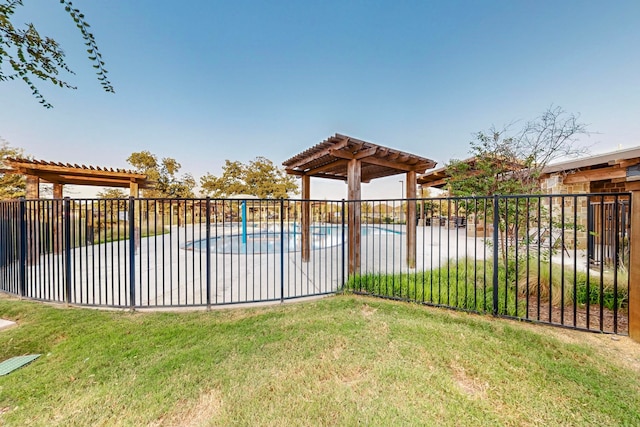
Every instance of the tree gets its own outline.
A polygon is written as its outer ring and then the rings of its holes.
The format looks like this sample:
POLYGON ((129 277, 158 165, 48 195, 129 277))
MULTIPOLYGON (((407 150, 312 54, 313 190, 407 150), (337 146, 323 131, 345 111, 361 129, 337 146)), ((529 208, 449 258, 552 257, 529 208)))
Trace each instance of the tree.
MULTIPOLYGON (((449 177, 447 184, 452 196, 484 196, 522 194, 536 194, 541 192, 539 182, 542 171, 553 160, 566 157, 577 157, 586 153, 587 149, 578 147, 576 143, 581 135, 588 135, 587 125, 579 121, 579 116, 565 112, 562 108, 552 106, 540 116, 524 125, 523 129, 514 135, 509 135, 509 126, 499 130, 492 128, 487 132, 477 132, 475 141, 471 142, 472 159, 465 161, 454 160, 447 165, 449 177)), ((526 223, 534 227, 553 221, 554 217, 550 201, 534 198, 518 198, 510 201, 505 199, 499 200, 497 217, 499 230, 512 244, 517 239, 523 239, 522 235, 527 229, 526 223)), ((472 201, 454 200, 455 209, 477 216, 493 217, 494 206, 491 200, 484 199, 472 201)), ((508 253, 505 239, 500 247, 505 265, 514 253, 508 253)), ((564 223, 564 229, 576 225, 564 223)))
POLYGON ((20 148, 11 147, 8 142, 0 138, 0 200, 16 199, 25 196, 26 192, 26 180, 23 175, 8 173, 3 173, 2 171, 6 166, 3 161, 7 158, 19 158, 24 157, 24 151, 20 148))
POLYGON ((128 197, 126 193, 122 190, 118 188, 108 188, 110 189, 105 189, 97 193, 98 198, 105 199, 124 199, 128 197))
POLYGON ((249 194, 263 199, 272 198, 288 198, 290 193, 298 194, 298 187, 295 182, 295 178, 286 174, 284 170, 277 167, 271 160, 260 156, 246 164, 236 161, 226 160, 222 175, 218 177, 208 173, 200 179, 202 191, 205 195, 218 198, 231 196, 235 194, 249 194))
MULTIPOLYGON (((60 72, 74 73, 65 62, 65 54, 60 45, 52 38, 40 35, 35 26, 31 23, 26 24, 25 28, 17 28, 11 21, 17 7, 23 6, 23 0, 4 0, 0 5, 0 82, 11 80, 23 80, 31 90, 33 95, 45 108, 53 107, 41 94, 31 78, 35 77, 62 88, 77 89, 60 76, 60 72)), ((107 77, 107 72, 93 34, 89 30, 90 26, 85 20, 84 15, 67 0, 59 0, 81 33, 89 59, 93 64, 98 79, 104 91, 114 93, 114 89, 107 77)))
POLYGON ((491 196, 495 194, 534 194, 539 192, 539 179, 543 169, 552 161, 561 158, 577 157, 586 153, 587 149, 576 146, 580 136, 588 135, 587 125, 579 121, 579 116, 565 112, 562 108, 551 106, 542 115, 531 121, 526 123, 522 130, 514 135, 509 135, 510 125, 498 130, 493 127, 487 132, 481 131, 476 134, 476 140, 471 142, 472 159, 468 161, 453 160, 446 166, 450 177, 447 184, 451 194, 455 196, 491 196))
POLYGON ((193 189, 196 185, 195 180, 191 174, 177 175, 182 165, 173 158, 163 158, 159 163, 157 156, 147 151, 133 153, 127 158, 127 162, 131 164, 138 172, 146 174, 148 179, 155 182, 155 188, 143 190, 143 196, 151 198, 189 198, 194 197, 193 189))

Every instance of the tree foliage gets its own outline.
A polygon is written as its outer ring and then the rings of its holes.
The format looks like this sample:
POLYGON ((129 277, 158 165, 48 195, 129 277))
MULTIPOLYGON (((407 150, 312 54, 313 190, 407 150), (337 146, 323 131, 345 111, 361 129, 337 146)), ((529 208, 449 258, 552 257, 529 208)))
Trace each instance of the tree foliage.
POLYGON ((159 162, 157 156, 147 151, 133 152, 127 160, 138 172, 146 174, 149 180, 154 181, 155 185, 153 189, 144 189, 142 193, 144 197, 155 198, 190 198, 195 196, 193 190, 196 184, 195 180, 191 174, 178 175, 182 165, 173 158, 164 158, 159 162))
POLYGON ((225 160, 222 176, 218 177, 208 173, 200 179, 202 191, 205 195, 215 197, 227 197, 238 194, 252 195, 263 199, 270 198, 288 198, 290 194, 298 194, 298 187, 293 176, 287 175, 283 169, 277 167, 271 160, 260 156, 246 164, 236 161, 225 160))
POLYGON ((98 198, 105 199, 123 199, 128 197, 128 196, 122 189, 118 188, 106 188, 101 191, 97 193, 98 198))
POLYGON ((2 173, 3 168, 5 168, 4 160, 7 158, 19 158, 24 157, 24 153, 23 149, 10 146, 8 142, 3 140, 0 137, 0 200, 16 199, 25 196, 26 192, 26 179, 23 175, 6 173, 2 173))
POLYGON ((475 140, 471 142, 472 161, 453 160, 446 166, 449 174, 448 186, 451 194, 457 196, 491 196, 497 194, 533 194, 539 192, 539 179, 544 168, 552 161, 561 158, 577 157, 586 153, 587 149, 576 145, 581 136, 588 135, 587 125, 580 122, 578 115, 568 113, 559 107, 552 106, 539 117, 526 123, 520 131, 512 135, 509 125, 500 130, 493 127, 486 131, 477 132, 475 140))
MULTIPOLYGON (((58 43, 52 38, 41 35, 32 23, 26 24, 24 28, 16 27, 11 20, 17 8, 24 5, 22 0, 5 0, 0 3, 0 82, 11 80, 23 80, 31 90, 34 97, 46 108, 53 107, 42 95, 32 79, 34 77, 63 88, 76 89, 61 76, 61 72, 75 74, 67 65, 64 51, 58 43)), ((98 80, 104 91, 114 93, 114 89, 107 77, 107 72, 93 34, 89 31, 90 27, 81 11, 74 7, 71 1, 65 0, 59 0, 71 18, 82 35, 88 56, 96 72, 98 80)))

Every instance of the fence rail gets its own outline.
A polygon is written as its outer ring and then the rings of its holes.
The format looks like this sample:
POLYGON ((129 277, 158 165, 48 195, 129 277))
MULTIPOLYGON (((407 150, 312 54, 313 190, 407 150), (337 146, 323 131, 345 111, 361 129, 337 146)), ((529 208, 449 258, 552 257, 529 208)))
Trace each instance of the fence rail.
POLYGON ((219 305, 283 300, 338 292, 342 289, 379 296, 582 329, 623 334, 627 332, 630 201, 628 193, 554 195, 355 201, 227 199, 99 199, 23 200, 0 203, 0 290, 27 298, 89 306, 151 308, 219 305), (360 212, 359 266, 348 275, 348 211, 360 212), (305 229, 301 219, 309 215, 309 254, 303 252, 305 229), (416 224, 408 215, 418 212, 416 224))

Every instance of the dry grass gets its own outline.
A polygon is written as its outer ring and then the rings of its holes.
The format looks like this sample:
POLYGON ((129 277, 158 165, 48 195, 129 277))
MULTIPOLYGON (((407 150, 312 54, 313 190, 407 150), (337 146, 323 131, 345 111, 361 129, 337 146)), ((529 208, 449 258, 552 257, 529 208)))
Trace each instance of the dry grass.
POLYGON ((550 294, 553 305, 559 306, 563 303, 569 305, 575 302, 579 304, 586 304, 586 285, 588 280, 592 297, 598 300, 601 287, 604 298, 610 298, 609 304, 613 304, 612 295, 617 284, 618 298, 618 305, 624 304, 628 297, 628 272, 622 269, 617 271, 617 278, 613 271, 604 271, 601 279, 599 272, 591 272, 588 279, 586 272, 574 272, 572 268, 565 268, 564 272, 560 265, 554 264, 550 266, 549 262, 542 262, 538 265, 538 259, 530 259, 528 273, 525 266, 520 268, 520 277, 518 281, 518 292, 520 297, 540 295, 541 301, 549 301, 550 294), (574 300, 574 282, 578 291, 574 300))

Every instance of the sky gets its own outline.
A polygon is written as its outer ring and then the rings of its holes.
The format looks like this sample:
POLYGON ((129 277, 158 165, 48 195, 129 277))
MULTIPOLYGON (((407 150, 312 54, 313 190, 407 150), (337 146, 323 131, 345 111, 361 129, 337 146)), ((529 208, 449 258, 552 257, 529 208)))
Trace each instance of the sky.
MULTIPOLYGON (((67 90, 36 82, 53 109, 42 108, 23 82, 0 82, 0 137, 39 160, 131 169, 126 159, 133 152, 148 150, 161 158, 172 157, 197 179, 207 173, 220 176, 225 159, 246 163, 260 155, 278 164, 338 133, 433 159, 442 167, 450 160, 466 158, 475 132, 511 124, 514 130, 554 105, 579 115, 592 134, 578 141, 596 154, 640 145, 640 1, 551 0, 385 1, 252 1, 246 0, 173 2, 157 0, 73 1, 90 23, 116 94, 103 93, 85 51, 81 35, 57 0, 26 0, 14 17, 14 24, 30 22, 62 45, 74 75, 61 75, 78 89, 67 90)), ((404 174, 363 184, 362 194, 365 199, 402 197, 404 174)), ((311 179, 312 199, 345 199, 348 187, 341 182, 311 179)), ((94 190, 74 190, 74 195, 89 196, 94 190)))

